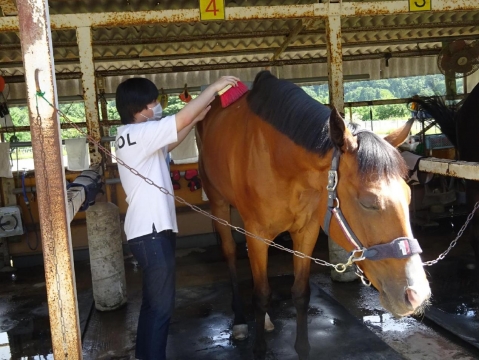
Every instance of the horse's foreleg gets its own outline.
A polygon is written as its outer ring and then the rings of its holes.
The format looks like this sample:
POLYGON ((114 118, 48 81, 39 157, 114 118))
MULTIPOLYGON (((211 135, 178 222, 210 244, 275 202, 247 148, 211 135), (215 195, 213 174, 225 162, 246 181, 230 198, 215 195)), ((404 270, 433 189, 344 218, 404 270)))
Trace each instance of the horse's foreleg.
POLYGON ((271 293, 268 281, 267 273, 268 251, 268 245, 256 239, 248 238, 247 239, 249 257, 254 283, 253 305, 254 307, 256 327, 256 335, 254 347, 255 356, 258 358, 262 357, 266 351, 266 343, 264 335, 265 331, 265 316, 270 304, 271 297, 271 293))
MULTIPOLYGON (((300 360, 308 359, 310 347, 308 336, 307 313, 310 300, 310 287, 309 283, 310 267, 311 263, 309 259, 301 258, 294 256, 294 268, 295 280, 292 289, 292 299, 297 312, 297 329, 295 345, 295 349, 298 354, 300 360)), ((301 235, 295 234, 297 235, 292 234, 294 250, 299 251, 307 255, 311 256, 314 246, 316 242, 316 238, 312 239, 307 239, 302 233, 301 235)))
MULTIPOLYGON (((221 245, 223 254, 227 262, 232 288, 232 309, 234 313, 233 332, 233 337, 238 340, 242 340, 248 338, 248 327, 245 319, 242 301, 240 295, 238 284, 236 261, 236 244, 232 236, 231 230, 230 228, 215 222, 215 227, 221 238, 221 245)), ((230 208, 229 204, 223 201, 212 201, 211 206, 212 214, 231 223, 230 208)))

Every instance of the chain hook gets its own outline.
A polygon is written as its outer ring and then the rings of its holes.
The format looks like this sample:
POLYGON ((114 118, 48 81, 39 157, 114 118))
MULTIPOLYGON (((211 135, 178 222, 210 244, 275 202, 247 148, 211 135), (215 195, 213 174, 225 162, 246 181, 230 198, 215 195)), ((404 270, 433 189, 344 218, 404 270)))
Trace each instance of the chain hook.
POLYGON ((367 278, 362 270, 362 269, 359 268, 359 266, 355 265, 355 274, 360 278, 362 283, 366 286, 370 287, 371 285, 371 281, 367 279, 367 278))
POLYGON ((334 268, 338 273, 342 273, 346 271, 347 267, 351 266, 354 262, 365 260, 364 253, 366 249, 362 248, 364 249, 358 249, 354 250, 351 252, 347 262, 345 263, 339 263, 335 265, 334 264, 334 268), (356 255, 359 254, 358 256, 356 255))

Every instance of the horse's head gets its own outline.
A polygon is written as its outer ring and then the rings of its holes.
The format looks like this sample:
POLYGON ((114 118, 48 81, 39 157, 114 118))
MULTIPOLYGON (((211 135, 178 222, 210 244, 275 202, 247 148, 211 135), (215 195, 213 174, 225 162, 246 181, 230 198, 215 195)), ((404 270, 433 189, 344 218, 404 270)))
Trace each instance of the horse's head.
POLYGON ((355 263, 378 290, 383 307, 396 316, 403 316, 421 312, 427 303, 430 296, 430 289, 420 256, 420 248, 413 236, 409 221, 410 189, 404 179, 406 169, 403 159, 395 148, 405 140, 412 123, 407 124, 383 139, 370 132, 350 131, 335 109, 330 115, 330 137, 335 147, 339 161, 337 186, 334 192, 328 191, 330 197, 337 197, 332 208, 330 199, 331 219, 326 227, 332 238, 340 245, 349 251, 359 248, 371 249, 365 259, 355 263), (340 226, 341 221, 333 207, 343 214, 345 222, 351 228, 347 230, 340 226), (348 232, 352 232, 352 239, 348 239, 348 232), (390 244, 385 246, 377 247, 377 245, 390 244), (354 245, 356 239, 360 244, 354 245))

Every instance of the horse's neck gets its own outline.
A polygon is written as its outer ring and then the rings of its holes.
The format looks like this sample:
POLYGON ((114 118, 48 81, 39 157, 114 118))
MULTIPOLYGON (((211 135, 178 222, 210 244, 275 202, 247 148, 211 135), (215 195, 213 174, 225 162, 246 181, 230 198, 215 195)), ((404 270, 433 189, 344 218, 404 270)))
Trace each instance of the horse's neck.
POLYGON ((319 154, 307 150, 301 146, 296 144, 285 135, 275 129, 269 124, 262 126, 263 136, 256 141, 265 142, 253 145, 259 147, 268 146, 272 165, 280 175, 286 178, 294 177, 297 181, 314 188, 318 188, 327 176, 327 171, 329 170, 331 161, 331 154, 329 153, 324 157, 319 154))

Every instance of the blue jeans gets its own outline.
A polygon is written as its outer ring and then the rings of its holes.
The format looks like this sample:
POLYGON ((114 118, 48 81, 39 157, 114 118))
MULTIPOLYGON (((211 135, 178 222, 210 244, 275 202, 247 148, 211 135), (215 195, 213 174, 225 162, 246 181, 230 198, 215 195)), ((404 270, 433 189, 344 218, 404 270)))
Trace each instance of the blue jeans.
POLYGON ((128 241, 130 249, 142 270, 143 283, 142 290, 142 303, 138 323, 135 355, 137 359, 146 360, 161 360, 166 359, 166 348, 169 324, 174 309, 175 287, 175 246, 176 234, 168 230, 158 233, 154 232, 128 241))

